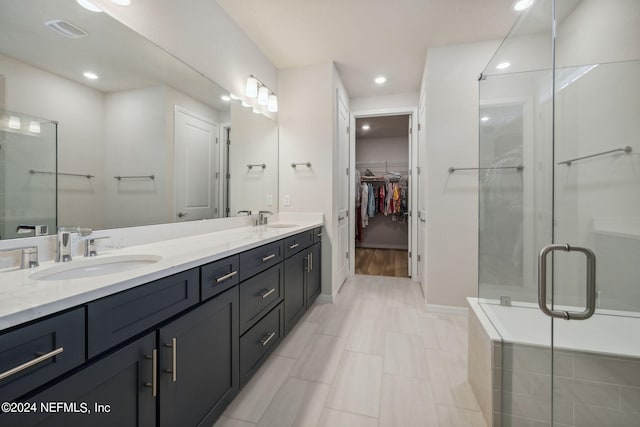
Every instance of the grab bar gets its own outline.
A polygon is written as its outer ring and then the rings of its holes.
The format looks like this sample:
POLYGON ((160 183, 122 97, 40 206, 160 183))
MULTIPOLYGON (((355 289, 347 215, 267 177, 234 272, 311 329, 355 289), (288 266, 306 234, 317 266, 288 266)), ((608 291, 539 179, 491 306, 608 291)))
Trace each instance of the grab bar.
POLYGON ((569 167, 573 162, 586 159, 605 155, 617 152, 623 152, 627 154, 632 152, 632 146, 627 146, 622 148, 618 148, 602 152, 585 156, 580 157, 564 161, 557 163, 558 165, 565 164, 569 167))
POLYGON ((114 176, 113 178, 118 180, 127 179, 148 179, 153 180, 156 178, 155 177, 152 173, 152 175, 130 176, 114 176))

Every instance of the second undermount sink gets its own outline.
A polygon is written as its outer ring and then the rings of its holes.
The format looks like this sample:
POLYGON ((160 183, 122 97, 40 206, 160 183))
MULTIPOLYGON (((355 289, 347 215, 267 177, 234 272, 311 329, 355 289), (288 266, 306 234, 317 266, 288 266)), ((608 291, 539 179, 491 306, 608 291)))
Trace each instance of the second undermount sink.
POLYGON ((53 266, 33 273, 29 277, 34 280, 43 280, 47 281, 60 280, 80 279, 100 276, 117 273, 150 265, 160 261, 162 257, 155 255, 119 255, 115 256, 101 258, 83 259, 53 266))
POLYGON ((290 228, 298 226, 298 224, 284 223, 275 223, 271 224, 267 224, 267 227, 270 228, 290 228))

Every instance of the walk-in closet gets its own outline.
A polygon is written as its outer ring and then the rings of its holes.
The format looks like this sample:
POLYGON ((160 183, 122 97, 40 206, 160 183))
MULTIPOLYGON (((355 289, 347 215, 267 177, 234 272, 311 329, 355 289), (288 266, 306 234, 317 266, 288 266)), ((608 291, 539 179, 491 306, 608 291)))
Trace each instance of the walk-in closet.
POLYGON ((355 270, 356 274, 362 274, 404 277, 409 277, 409 209, 410 191, 408 178, 409 166, 409 115, 395 115, 389 116, 358 118, 356 122, 356 145, 355 149, 356 167, 355 177, 356 181, 356 222, 355 243, 356 251, 355 270))

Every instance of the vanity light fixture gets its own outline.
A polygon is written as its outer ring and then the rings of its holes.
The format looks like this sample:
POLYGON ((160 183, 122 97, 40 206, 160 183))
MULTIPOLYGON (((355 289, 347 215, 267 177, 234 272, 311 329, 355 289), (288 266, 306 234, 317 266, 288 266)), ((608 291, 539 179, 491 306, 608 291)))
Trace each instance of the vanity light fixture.
POLYGON ((17 129, 18 131, 21 127, 21 121, 19 117, 17 116, 10 116, 7 126, 12 129, 17 129))
POLYGON ((375 83, 380 85, 385 83, 387 79, 383 76, 379 76, 374 79, 374 81, 375 83))
POLYGON ((241 98, 231 93, 230 92, 229 96, 231 100, 241 100, 241 98))
POLYGON ((90 71, 87 71, 83 73, 84 77, 90 80, 94 80, 98 79, 98 75, 90 71))
POLYGON ((269 91, 266 86, 260 86, 259 90, 258 91, 258 96, 257 101, 259 105, 268 105, 269 91))
POLYGON ((33 133, 40 133, 41 131, 40 122, 36 120, 31 120, 29 127, 29 131, 33 133))
POLYGON ((88 10, 94 12, 103 12, 103 10, 87 0, 76 0, 79 5, 88 10))
POLYGON ((111 0, 112 3, 123 6, 127 6, 130 5, 130 0, 111 0))
POLYGON ((519 0, 514 6, 514 10, 519 11, 525 10, 526 9, 530 7, 534 2, 534 0, 519 0))
POLYGON ((502 62, 496 65, 496 69, 502 70, 507 68, 510 67, 511 63, 509 62, 502 62))
POLYGON ((256 78, 251 75, 247 80, 245 91, 245 95, 251 98, 256 98, 258 95, 258 82, 256 78))
POLYGON ((277 112, 278 110, 278 104, 277 97, 275 94, 271 94, 268 98, 268 102, 267 109, 270 112, 277 112))
POLYGON ((370 125, 369 124, 365 124, 363 125, 362 126, 362 130, 367 131, 370 129, 370 125))
POLYGON ((257 103, 260 105, 267 106, 267 111, 272 112, 277 112, 278 110, 277 95, 272 91, 261 81, 252 75, 247 80, 245 91, 245 95, 252 98, 257 98, 257 103))
POLYGON ((231 101, 232 98, 231 97, 226 95, 223 95, 220 97, 222 101, 228 102, 231 101))

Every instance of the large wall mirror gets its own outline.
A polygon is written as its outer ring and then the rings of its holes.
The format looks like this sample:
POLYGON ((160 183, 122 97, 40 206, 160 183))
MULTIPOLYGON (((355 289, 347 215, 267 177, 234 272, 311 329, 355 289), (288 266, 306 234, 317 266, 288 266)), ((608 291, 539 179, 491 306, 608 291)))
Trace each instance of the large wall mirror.
POLYGON ((79 225, 96 229, 103 229, 235 216, 239 210, 274 210, 277 206, 278 135, 277 124, 263 115, 241 107, 240 102, 220 99, 227 91, 107 14, 88 11, 71 0, 22 0, 0 2, 0 180, 0 234, 2 239, 34 235, 27 230, 18 235, 19 224, 47 224, 53 234, 56 225, 79 225), (247 167, 258 163, 267 167, 247 167))

